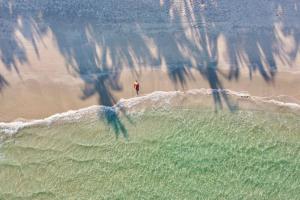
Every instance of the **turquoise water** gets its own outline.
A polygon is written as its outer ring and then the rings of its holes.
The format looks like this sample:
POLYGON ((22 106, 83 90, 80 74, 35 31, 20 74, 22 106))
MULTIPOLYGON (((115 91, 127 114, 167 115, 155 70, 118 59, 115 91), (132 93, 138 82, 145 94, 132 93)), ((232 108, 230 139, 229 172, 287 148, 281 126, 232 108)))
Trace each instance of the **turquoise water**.
POLYGON ((176 108, 119 116, 115 120, 113 115, 105 118, 85 120, 75 123, 27 128, 23 129, 16 135, 4 142, 0 148, 0 199, 300 199, 300 119, 298 115, 251 111, 239 111, 235 113, 223 112, 215 113, 209 110, 176 108))

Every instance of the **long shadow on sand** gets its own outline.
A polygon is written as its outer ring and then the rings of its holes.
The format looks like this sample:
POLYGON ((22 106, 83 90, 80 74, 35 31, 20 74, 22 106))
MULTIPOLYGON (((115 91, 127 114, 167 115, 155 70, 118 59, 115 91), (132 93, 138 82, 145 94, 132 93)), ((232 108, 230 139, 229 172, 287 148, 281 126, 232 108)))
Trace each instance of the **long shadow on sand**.
POLYGON ((98 115, 100 119, 104 119, 107 124, 111 127, 115 134, 117 139, 121 134, 124 138, 128 139, 128 133, 126 128, 119 116, 120 113, 127 118, 129 122, 131 122, 130 117, 127 115, 125 110, 115 108, 116 101, 114 97, 109 90, 114 89, 118 90, 119 89, 117 82, 117 74, 113 75, 107 72, 105 74, 102 70, 97 70, 96 76, 86 74, 86 78, 88 83, 83 90, 83 96, 80 98, 84 100, 96 94, 99 96, 99 104, 106 107, 100 111, 98 115))
POLYGON ((9 84, 5 78, 0 74, 0 94, 4 88, 8 86, 9 86, 9 84))
MULTIPOLYGON (((120 80, 120 75, 123 70, 130 70, 133 75, 138 78, 143 68, 149 67, 155 69, 160 69, 165 65, 175 89, 186 87, 187 81, 195 79, 190 71, 196 69, 207 81, 213 91, 212 95, 216 110, 222 109, 224 103, 232 112, 237 108, 225 92, 221 77, 229 81, 236 80, 238 85, 242 63, 248 70, 250 80, 256 71, 268 83, 274 83, 278 67, 276 59, 288 65, 295 60, 299 49, 300 32, 295 26, 294 22, 289 20, 290 15, 295 18, 300 15, 300 3, 296 1, 277 0, 273 2, 256 0, 251 1, 228 1, 216 0, 212 1, 186 0, 179 1, 159 0, 80 0, 34 0, 29 2, 19 0, 11 1, 0 1, 0 54, 2 62, 7 69, 19 73, 18 64, 28 63, 28 59, 26 49, 16 35, 18 31, 26 40, 30 41, 35 51, 36 56, 41 59, 37 43, 42 41, 42 37, 50 32, 53 34, 58 51, 63 55, 66 61, 68 70, 81 78, 85 84, 82 97, 83 100, 93 95, 99 95, 99 104, 112 107, 116 102, 112 92, 123 90, 120 80), (219 42, 220 38, 225 38, 228 67, 228 72, 224 73, 220 61, 219 42), (286 51, 283 47, 285 37, 293 38, 294 47, 286 51), (254 29, 260 21, 264 21, 260 29, 254 29)), ((114 112, 108 112, 106 119, 107 123, 114 129, 117 135, 128 135, 125 127, 114 112)), ((1 76, 0 83, 1 91, 7 85, 7 81, 1 76)))

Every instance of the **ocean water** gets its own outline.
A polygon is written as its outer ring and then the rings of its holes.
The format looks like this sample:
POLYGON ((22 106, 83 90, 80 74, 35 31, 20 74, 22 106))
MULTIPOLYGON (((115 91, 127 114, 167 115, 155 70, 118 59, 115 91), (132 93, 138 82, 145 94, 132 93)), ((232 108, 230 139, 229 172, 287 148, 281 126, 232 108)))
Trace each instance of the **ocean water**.
POLYGON ((226 109, 218 110, 190 103, 195 95, 200 95, 204 98, 213 94, 202 90, 184 92, 159 92, 129 100, 122 100, 114 107, 102 107, 96 106, 53 116, 47 119, 28 122, 16 122, 8 124, 0 124, 3 135, 0 150, 0 199, 300 199, 300 115, 288 109, 297 110, 297 104, 288 104, 274 100, 264 100, 227 91, 229 97, 241 100, 235 110, 226 109), (259 110, 260 101, 264 101, 265 110, 259 110), (251 102, 257 109, 250 106, 251 102), (176 107, 176 102, 182 105, 176 107))

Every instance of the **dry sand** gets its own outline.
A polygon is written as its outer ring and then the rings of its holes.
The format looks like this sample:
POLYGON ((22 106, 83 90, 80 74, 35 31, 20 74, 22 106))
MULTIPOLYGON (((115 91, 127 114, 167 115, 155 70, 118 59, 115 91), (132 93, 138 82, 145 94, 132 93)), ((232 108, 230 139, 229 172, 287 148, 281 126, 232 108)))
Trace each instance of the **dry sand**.
POLYGON ((0 20, 1 29, 0 34, 0 121, 10 121, 22 118, 31 119, 42 118, 60 112, 77 109, 96 104, 112 105, 121 98, 129 98, 135 95, 132 84, 136 78, 141 82, 141 95, 158 90, 167 91, 199 88, 228 89, 236 91, 248 91, 251 95, 268 97, 286 95, 300 101, 300 26, 298 20, 300 16, 298 1, 263 1, 259 0, 247 1, 206 1, 202 6, 201 1, 162 1, 133 1, 127 0, 123 2, 96 1, 94 6, 82 4, 78 9, 76 0, 63 1, 54 5, 49 1, 34 1, 29 5, 21 1, 0 4, 2 12, 0 20), (229 78, 230 70, 240 69, 238 78, 229 78), (98 11, 105 8, 111 11, 105 15, 98 11), (31 11, 24 9, 24 4, 30 7, 31 11), (276 76, 272 75, 276 70, 276 76))

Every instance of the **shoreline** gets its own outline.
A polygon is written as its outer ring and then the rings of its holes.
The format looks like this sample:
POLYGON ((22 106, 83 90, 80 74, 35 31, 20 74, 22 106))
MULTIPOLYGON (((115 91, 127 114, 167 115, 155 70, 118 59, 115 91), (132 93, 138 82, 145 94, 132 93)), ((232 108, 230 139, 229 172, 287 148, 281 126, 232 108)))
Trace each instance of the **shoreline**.
MULTIPOLYGON (((89 83, 78 77, 74 77, 69 74, 61 74, 61 77, 56 77, 57 80, 45 79, 41 79, 40 73, 31 74, 31 77, 24 76, 22 80, 12 76, 7 76, 11 84, 0 93, 0 121, 4 122, 8 122, 20 119, 39 119, 70 110, 75 110, 95 105, 104 105, 111 106, 115 104, 122 98, 131 98, 135 96, 131 85, 137 76, 129 70, 125 70, 120 73, 117 81, 113 82, 109 80, 101 82, 89 83), (88 94, 88 90, 92 90, 93 93, 88 94), (97 88, 100 85, 105 87, 97 88)), ((243 91, 255 96, 270 98, 281 96, 287 96, 291 103, 300 102, 300 93, 299 89, 300 81, 300 73, 288 72, 279 72, 272 83, 268 83, 258 74, 254 74, 251 81, 246 72, 242 72, 238 80, 228 80, 219 73, 219 80, 222 85, 219 89, 228 89, 234 91, 243 91)), ((141 95, 148 94, 157 91, 179 91, 177 90, 187 91, 191 89, 204 88, 211 89, 209 81, 198 72, 192 69, 189 75, 182 84, 171 79, 167 71, 162 70, 142 69, 137 78, 141 85, 141 95)), ((211 97, 210 101, 214 101, 211 97)))
MULTIPOLYGON (((186 91, 171 91, 167 92, 161 91, 157 91, 148 94, 127 99, 121 99, 118 103, 111 107, 95 105, 75 110, 70 110, 66 112, 59 113, 40 119, 24 120, 18 120, 10 122, 0 122, 0 139, 3 140, 7 137, 15 135, 21 130, 28 127, 45 126, 51 126, 56 124, 60 124, 84 121, 86 119, 92 119, 107 118, 107 115, 111 116, 111 112, 126 116, 131 113, 134 113, 160 109, 171 109, 179 107, 184 108, 197 108, 214 110, 213 105, 209 100, 216 93, 225 94, 234 102, 240 107, 236 110, 257 112, 259 111, 276 113, 281 114, 291 114, 300 115, 300 104, 283 102, 275 99, 267 99, 263 97, 252 96, 248 93, 225 90, 214 91, 214 90, 202 88, 203 89, 194 89, 186 91)), ((229 108, 224 108, 223 111, 229 110, 229 108)))

